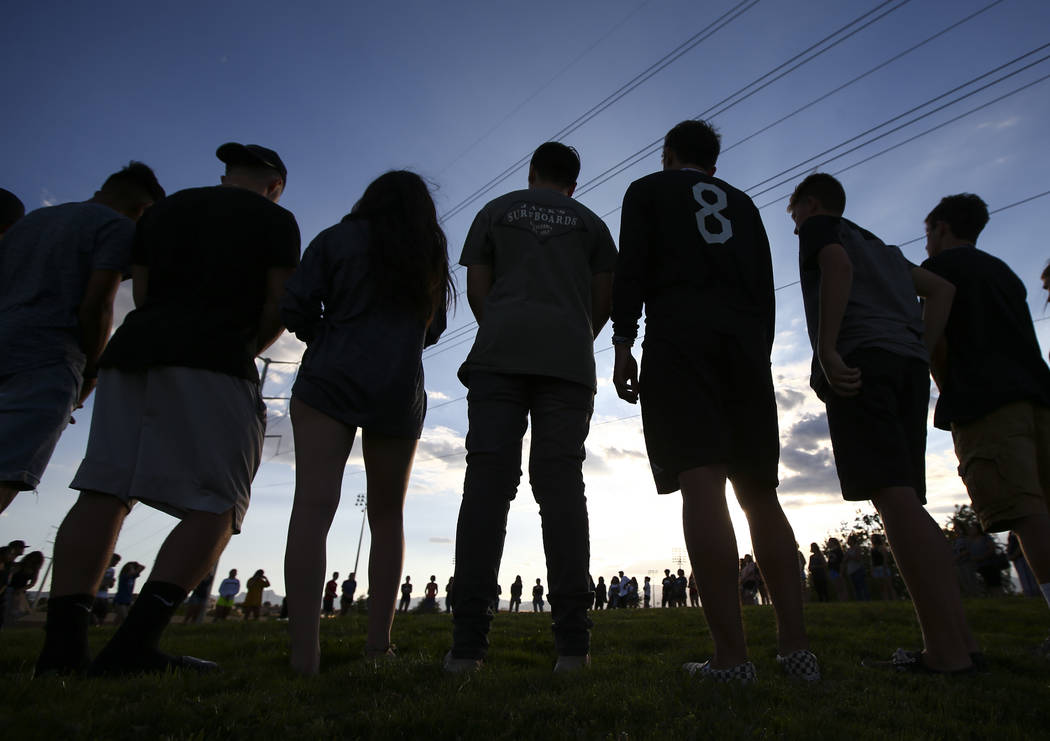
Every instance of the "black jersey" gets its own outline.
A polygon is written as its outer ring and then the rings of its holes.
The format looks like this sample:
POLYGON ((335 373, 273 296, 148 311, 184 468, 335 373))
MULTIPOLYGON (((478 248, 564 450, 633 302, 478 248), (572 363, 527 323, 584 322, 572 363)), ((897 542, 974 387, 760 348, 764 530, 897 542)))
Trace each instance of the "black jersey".
POLYGON ((678 343, 698 328, 760 340, 767 351, 772 347, 775 310, 771 256, 768 239, 757 208, 746 194, 721 180, 695 170, 670 170, 651 174, 632 183, 624 197, 621 220, 620 249, 614 287, 612 316, 615 336, 635 338, 644 302, 646 318, 646 335, 678 343))

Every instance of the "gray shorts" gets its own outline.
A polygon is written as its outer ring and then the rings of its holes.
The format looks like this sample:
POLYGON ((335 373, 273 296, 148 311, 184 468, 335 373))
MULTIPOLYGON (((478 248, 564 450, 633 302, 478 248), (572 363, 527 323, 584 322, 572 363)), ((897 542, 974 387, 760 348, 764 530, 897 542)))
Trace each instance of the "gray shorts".
POLYGON ((237 534, 250 499, 250 485, 260 463, 265 427, 265 408, 257 383, 225 374, 202 369, 163 366, 136 373, 104 368, 99 376, 86 454, 70 487, 113 495, 130 505, 136 500, 179 518, 192 511, 220 513, 233 510, 233 532, 237 534))
POLYGON ((67 363, 57 363, 0 377, 0 482, 12 484, 19 490, 29 490, 37 487, 77 401, 81 386, 81 378, 67 363))

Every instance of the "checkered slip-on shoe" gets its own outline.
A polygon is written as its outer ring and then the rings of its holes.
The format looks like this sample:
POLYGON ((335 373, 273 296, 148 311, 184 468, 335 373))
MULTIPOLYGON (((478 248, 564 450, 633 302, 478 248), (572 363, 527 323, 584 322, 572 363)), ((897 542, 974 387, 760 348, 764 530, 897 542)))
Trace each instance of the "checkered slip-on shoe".
POLYGON ((785 675, 791 678, 811 682, 819 681, 821 677, 820 667, 817 658, 811 651, 803 649, 795 651, 785 656, 777 655, 776 660, 785 675))
POLYGON ((702 663, 694 662, 683 664, 683 670, 692 676, 706 680, 724 683, 750 684, 757 680, 757 672, 752 662, 747 661, 727 669, 715 669, 710 666, 710 660, 702 663))

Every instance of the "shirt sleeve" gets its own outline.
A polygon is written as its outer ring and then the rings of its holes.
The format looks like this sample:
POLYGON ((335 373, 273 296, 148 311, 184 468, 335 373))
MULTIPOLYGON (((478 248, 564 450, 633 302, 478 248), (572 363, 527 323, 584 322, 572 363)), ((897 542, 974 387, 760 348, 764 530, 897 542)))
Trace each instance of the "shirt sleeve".
POLYGON ((297 222, 290 212, 280 209, 280 216, 274 219, 270 227, 269 239, 271 245, 268 268, 294 268, 298 266, 300 261, 301 237, 297 222))
POLYGON ((594 247, 591 254, 590 265, 592 274, 605 273, 610 273, 616 270, 618 255, 615 244, 607 226, 602 219, 595 217, 597 235, 594 247))
POLYGON ((476 216, 468 232, 464 245, 459 264, 464 266, 479 265, 493 265, 493 244, 490 233, 490 221, 487 208, 481 210, 476 216))
POLYGON ((327 232, 322 232, 311 243, 306 250, 298 267, 285 284, 285 292, 280 305, 280 313, 282 321, 287 329, 292 332, 302 341, 308 343, 314 339, 323 314, 323 306, 327 296, 328 263, 326 255, 327 232))
POLYGON ((759 300, 767 302, 762 312, 765 319, 765 327, 767 335, 767 345, 771 349, 774 341, 775 333, 776 306, 771 253, 768 237, 760 213, 752 203, 756 244, 758 248, 758 255, 761 262, 761 280, 759 300))
POLYGON ((135 223, 126 217, 121 216, 106 222, 99 230, 97 234, 92 266, 94 270, 105 270, 118 271, 125 275, 129 275, 133 248, 136 232, 135 223))
POLYGON ((838 232, 838 219, 828 216, 818 215, 812 217, 805 221, 799 231, 800 253, 800 262, 802 267, 806 269, 817 267, 817 260, 822 249, 830 244, 840 243, 840 238, 838 232))
POLYGON ((621 217, 620 246, 613 287, 612 319, 614 336, 636 339, 644 299, 644 288, 649 260, 650 236, 648 231, 650 220, 646 213, 643 199, 638 192, 638 184, 633 184, 627 191, 624 197, 621 217))

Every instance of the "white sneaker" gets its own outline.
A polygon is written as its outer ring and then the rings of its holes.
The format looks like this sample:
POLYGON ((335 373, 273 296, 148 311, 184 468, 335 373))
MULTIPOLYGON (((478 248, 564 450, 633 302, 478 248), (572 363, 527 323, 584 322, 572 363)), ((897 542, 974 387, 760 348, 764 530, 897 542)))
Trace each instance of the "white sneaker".
POLYGON ((691 662, 683 664, 682 668, 689 674, 707 680, 724 683, 750 684, 757 680, 757 672, 752 662, 748 661, 726 669, 715 669, 710 666, 710 661, 704 662, 691 662))
POLYGON ((563 673, 572 672, 583 669, 588 669, 590 666, 590 654, 580 656, 559 656, 554 668, 554 673, 563 673))
POLYGON ((443 667, 445 672, 455 674, 479 671, 483 663, 482 659, 454 658, 450 650, 445 656, 443 662, 443 667))

